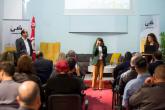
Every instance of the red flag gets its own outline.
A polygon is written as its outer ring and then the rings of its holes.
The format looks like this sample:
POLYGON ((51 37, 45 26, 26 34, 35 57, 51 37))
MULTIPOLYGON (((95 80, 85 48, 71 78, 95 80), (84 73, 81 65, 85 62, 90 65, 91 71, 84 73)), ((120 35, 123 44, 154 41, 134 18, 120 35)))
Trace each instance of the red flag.
POLYGON ((32 46, 33 51, 32 58, 34 61, 36 58, 35 45, 35 28, 36 24, 35 21, 35 17, 33 15, 31 23, 31 34, 30 38, 32 46))

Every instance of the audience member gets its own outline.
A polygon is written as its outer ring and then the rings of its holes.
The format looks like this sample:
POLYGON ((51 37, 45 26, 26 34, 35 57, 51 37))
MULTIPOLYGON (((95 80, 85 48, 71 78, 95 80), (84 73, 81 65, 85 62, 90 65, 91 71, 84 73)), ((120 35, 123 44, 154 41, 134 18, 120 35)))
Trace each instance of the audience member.
POLYGON ((119 76, 124 72, 129 69, 130 65, 130 61, 132 57, 132 56, 131 52, 126 52, 122 63, 118 65, 117 66, 114 70, 114 79, 117 79, 118 75, 119 76))
POLYGON ((36 59, 37 58, 35 62, 34 60, 34 66, 37 73, 37 75, 40 79, 43 85, 44 84, 45 84, 49 78, 53 70, 53 62, 49 60, 45 59, 42 52, 38 52, 36 55, 36 59))
POLYGON ((60 52, 57 58, 56 62, 60 61, 61 60, 66 60, 66 54, 64 52, 60 52))
POLYGON ((149 64, 148 69, 150 74, 153 75, 154 73, 155 68, 160 65, 164 63, 162 59, 162 53, 159 51, 158 51, 154 53, 153 56, 153 61, 149 64))
POLYGON ((46 93, 47 97, 51 95, 52 94, 77 94, 81 95, 81 83, 77 79, 72 77, 67 73, 69 69, 68 62, 65 60, 60 60, 62 61, 58 61, 55 66, 56 72, 57 70, 57 74, 56 76, 49 79, 45 88, 46 88, 46 93))
POLYGON ((130 80, 126 85, 125 90, 124 88, 124 93, 122 102, 122 106, 126 108, 128 108, 128 101, 130 96, 140 88, 143 84, 146 78, 147 78, 151 75, 147 72, 147 60, 146 62, 145 58, 141 57, 138 57, 135 61, 135 67, 136 71, 138 74, 137 78, 135 79, 130 80))
MULTIPOLYGON (((55 62, 55 66, 57 62, 61 60, 66 60, 67 58, 66 58, 66 54, 64 52, 60 52, 55 62)), ((52 74, 50 75, 50 78, 55 77, 57 75, 57 72, 56 71, 55 68, 53 68, 53 71, 52 74)), ((54 66, 53 66, 54 67, 54 66)))
POLYGON ((119 82, 119 91, 121 95, 123 94, 125 86, 126 86, 127 82, 128 82, 133 79, 136 78, 138 73, 136 72, 135 68, 135 64, 136 58, 140 57, 142 55, 135 54, 131 59, 130 65, 130 69, 125 72, 121 74, 119 82))
POLYGON ((113 86, 114 89, 115 85, 119 83, 120 75, 124 72, 128 70, 130 66, 130 61, 132 57, 132 56, 131 52, 126 52, 124 58, 123 62, 115 67, 113 74, 114 79, 113 86))
POLYGON ((84 75, 82 74, 81 74, 80 70, 80 66, 78 64, 78 60, 76 54, 77 53, 73 50, 69 50, 67 54, 66 53, 66 57, 69 59, 70 58, 74 58, 76 62, 75 69, 76 69, 75 73, 78 74, 76 75, 80 77, 84 75))
POLYGON ((129 104, 132 108, 138 110, 136 109, 143 110, 165 110, 165 97, 163 95, 165 92, 165 65, 160 65, 155 69, 155 73, 153 74, 153 78, 151 79, 153 79, 150 83, 145 85, 139 90, 131 96, 129 100, 129 104))
POLYGON ((14 77, 13 77, 16 82, 23 83, 25 81, 33 81, 37 83, 39 87, 41 92, 40 91, 41 95, 41 98, 42 102, 45 100, 43 91, 41 87, 42 84, 40 78, 37 76, 33 66, 32 60, 30 56, 26 55, 22 55, 18 60, 17 69, 16 73, 14 75, 14 77))
POLYGON ((81 84, 81 88, 84 90, 88 88, 84 83, 82 78, 81 80, 81 78, 77 76, 75 65, 76 65, 76 60, 73 58, 71 57, 67 59, 69 68, 68 74, 72 77, 78 79, 79 80, 81 84))
POLYGON ((17 64, 16 73, 14 75, 14 80, 17 82, 21 83, 28 80, 31 80, 41 85, 41 82, 38 76, 37 76, 33 66, 32 60, 30 56, 26 55, 22 55, 18 60, 17 64))
POLYGON ((39 110, 41 104, 40 97, 40 93, 38 85, 34 82, 32 81, 26 81, 24 82, 20 85, 20 86, 18 90, 18 94, 19 93, 17 97, 18 102, 20 105, 19 110, 39 110))
POLYGON ((0 65, 0 82, 1 80, 0 87, 0 109, 3 110, 5 110, 5 107, 10 107, 9 108, 11 107, 11 109, 18 108, 18 104, 16 100, 16 96, 18 95, 18 91, 17 90, 20 84, 15 82, 12 78, 14 74, 15 70, 14 64, 10 62, 1 62, 0 65), (1 107, 4 107, 3 109, 1 107))
POLYGON ((2 53, 0 58, 0 62, 6 61, 10 62, 15 63, 15 59, 16 60, 14 56, 14 53, 12 52, 7 51, 2 53))

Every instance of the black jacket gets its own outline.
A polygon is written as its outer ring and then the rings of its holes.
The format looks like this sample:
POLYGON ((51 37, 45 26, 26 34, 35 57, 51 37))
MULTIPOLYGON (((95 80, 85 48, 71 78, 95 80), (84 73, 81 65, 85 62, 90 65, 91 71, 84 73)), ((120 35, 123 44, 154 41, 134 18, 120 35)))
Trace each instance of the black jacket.
POLYGON ((37 73, 37 75, 40 79, 42 83, 42 84, 46 83, 49 78, 51 73, 52 73, 53 67, 53 62, 49 60, 43 58, 39 58, 34 62, 34 66, 37 73))
MULTIPOLYGON (((16 48, 18 56, 18 57, 22 54, 26 54, 27 52, 25 44, 23 39, 21 38, 20 38, 16 40, 16 48)), ((28 38, 27 40, 29 45, 30 51, 30 55, 31 57, 33 52, 31 42, 28 38)))
POLYGON ((67 74, 58 74, 54 77, 53 77, 50 79, 48 81, 45 88, 46 90, 46 96, 48 97, 49 95, 56 94, 77 94, 81 96, 81 90, 82 92, 81 85, 81 84, 79 80, 70 76, 67 74))
POLYGON ((153 75, 156 68, 158 66, 164 63, 163 61, 159 60, 154 62, 149 64, 148 69, 149 73, 152 75, 153 75))

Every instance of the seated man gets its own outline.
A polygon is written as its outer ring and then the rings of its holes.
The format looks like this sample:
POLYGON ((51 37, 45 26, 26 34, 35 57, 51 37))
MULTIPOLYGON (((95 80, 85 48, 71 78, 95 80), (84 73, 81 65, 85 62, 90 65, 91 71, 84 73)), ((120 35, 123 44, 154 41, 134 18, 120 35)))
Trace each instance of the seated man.
POLYGON ((81 90, 82 92, 81 85, 81 84, 79 80, 70 76, 68 73, 69 68, 68 63, 66 60, 61 60, 57 62, 55 66, 56 72, 58 73, 56 73, 57 75, 56 76, 49 79, 45 88, 46 89, 46 93, 47 97, 53 94, 77 94, 81 95, 81 90))
POLYGON ((19 110, 39 110, 39 108, 41 104, 40 97, 40 93, 38 85, 34 82, 32 81, 26 81, 22 83, 19 88, 18 91, 19 95, 18 93, 17 99, 20 105, 20 106, 19 110))
POLYGON ((114 68, 113 74, 114 80, 113 84, 112 85, 114 89, 116 85, 118 85, 120 77, 120 75, 124 72, 125 72, 129 69, 130 65, 130 61, 132 57, 132 56, 131 52, 126 52, 122 63, 118 65, 114 68))
POLYGON ((162 53, 159 51, 158 51, 154 53, 153 56, 153 62, 149 64, 148 69, 150 74, 153 75, 154 73, 155 68, 160 65, 164 63, 162 59, 162 53))
POLYGON ((135 67, 135 61, 137 57, 138 59, 139 55, 136 55, 132 57, 131 60, 130 65, 131 65, 129 70, 128 70, 125 72, 121 74, 119 82, 119 91, 121 95, 123 95, 124 89, 127 83, 128 82, 133 79, 136 78, 138 73, 136 72, 135 67))
POLYGON ((146 84, 139 90, 130 97, 129 102, 129 106, 130 106, 134 109, 145 110, 165 110, 165 97, 163 95, 165 92, 165 65, 160 65, 155 69, 155 73, 153 74, 153 78, 152 78, 153 80, 149 83, 151 84, 146 84))
POLYGON ((17 91, 20 84, 15 82, 12 78, 14 74, 15 70, 14 64, 9 62, 1 62, 0 65, 0 82, 1 80, 0 87, 0 110, 4 110, 1 107, 5 106, 8 107, 18 108, 19 106, 19 105, 16 100, 16 98, 18 94, 18 92, 17 91))
POLYGON ((34 66, 37 73, 37 75, 40 79, 43 85, 44 84, 45 84, 49 78, 51 73, 52 73, 53 69, 53 62, 49 60, 45 59, 44 60, 43 53, 42 52, 38 52, 36 55, 36 59, 37 58, 35 62, 34 60, 34 66))
POLYGON ((125 90, 124 88, 124 93, 122 102, 122 106, 125 108, 128 108, 128 101, 130 96, 140 88, 143 84, 146 78, 147 78, 151 75, 147 72, 147 60, 146 62, 145 58, 141 57, 138 57, 135 62, 135 68, 138 74, 137 78, 135 79, 130 80, 126 85, 125 90))
POLYGON ((114 70, 114 74, 113 72, 114 76, 113 75, 114 79, 118 79, 116 78, 120 77, 121 74, 129 69, 130 65, 130 61, 132 57, 132 56, 131 52, 126 52, 122 63, 116 66, 114 70))
POLYGON ((77 76, 76 69, 75 64, 76 66, 76 60, 73 58, 71 57, 67 59, 69 67, 69 69, 68 73, 71 77, 75 78, 80 81, 81 85, 81 88, 84 90, 88 88, 84 83, 82 79, 81 78, 77 76))

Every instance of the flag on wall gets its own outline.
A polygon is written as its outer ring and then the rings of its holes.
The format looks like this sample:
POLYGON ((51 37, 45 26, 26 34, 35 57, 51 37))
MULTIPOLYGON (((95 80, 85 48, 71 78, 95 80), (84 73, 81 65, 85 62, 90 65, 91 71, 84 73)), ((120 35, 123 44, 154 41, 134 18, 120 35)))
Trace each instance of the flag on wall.
POLYGON ((30 38, 32 46, 33 51, 32 58, 34 61, 36 57, 35 44, 35 28, 36 24, 35 21, 35 17, 33 15, 31 23, 31 34, 30 38))

